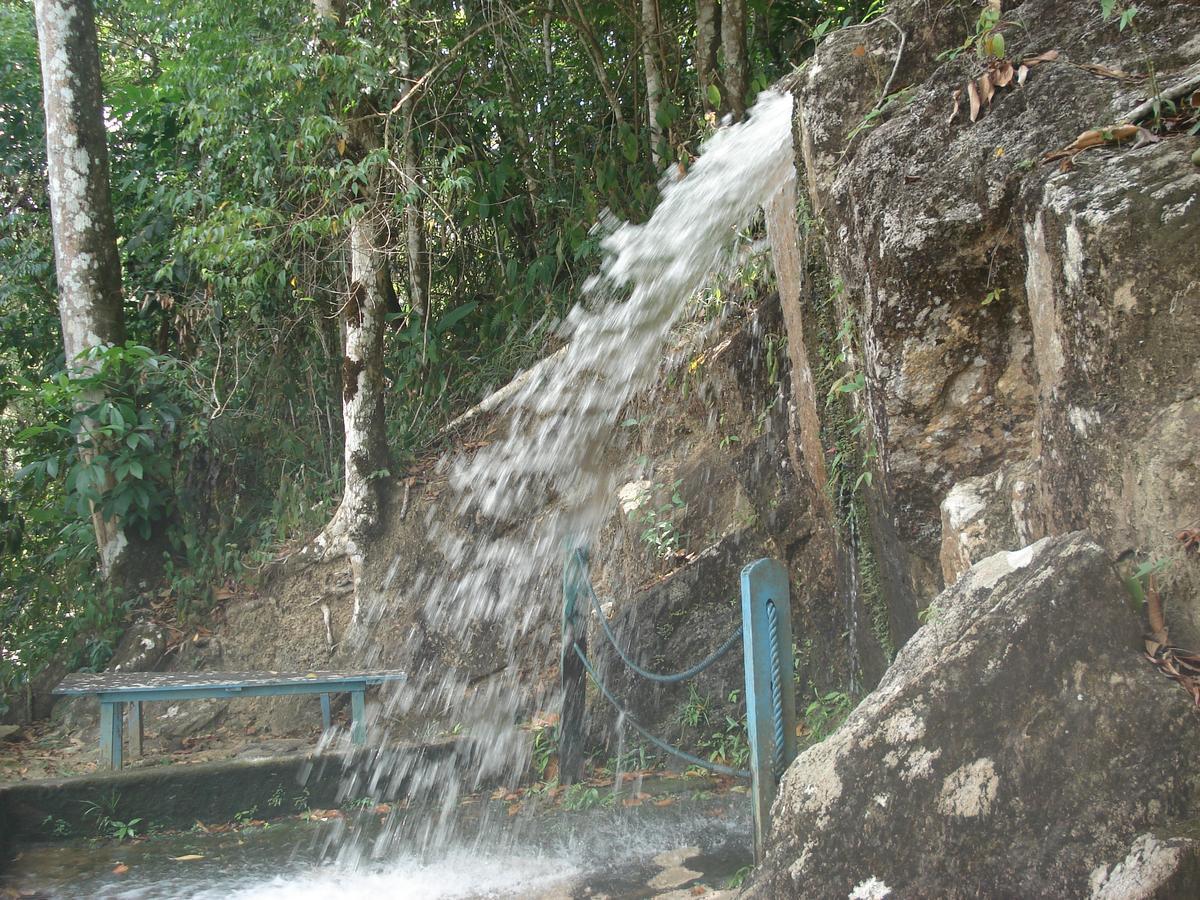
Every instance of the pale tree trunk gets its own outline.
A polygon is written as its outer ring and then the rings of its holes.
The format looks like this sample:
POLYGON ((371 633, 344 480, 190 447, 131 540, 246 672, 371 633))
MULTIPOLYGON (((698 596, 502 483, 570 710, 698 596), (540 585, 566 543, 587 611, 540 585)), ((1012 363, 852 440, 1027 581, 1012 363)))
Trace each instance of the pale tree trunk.
POLYGON ((717 64, 719 17, 717 0, 697 0, 696 27, 696 66, 702 107, 706 112, 719 110, 719 104, 712 104, 709 95, 709 87, 716 86, 720 89, 717 73, 717 64))
MULTIPOLYGON (((542 45, 544 72, 546 77, 545 94, 548 108, 553 108, 554 103, 553 90, 553 67, 552 63, 553 53, 552 34, 551 30, 554 6, 554 0, 549 0, 542 20, 542 45)), ((552 118, 543 114, 542 119, 541 140, 547 151, 547 174, 552 181, 556 176, 557 164, 556 142, 552 118)))
MULTIPOLYGON (((78 356, 99 345, 124 342, 120 261, 117 251, 108 175, 108 158, 102 109, 100 65, 92 0, 38 0, 34 3, 42 75, 52 228, 59 290, 59 307, 64 348, 68 369, 79 364, 78 356)), ((110 579, 128 543, 119 520, 105 518, 93 507, 92 518, 103 576, 110 579)), ((94 363, 84 363, 84 368, 94 370, 94 363)))
POLYGON ((579 30, 598 82, 608 102, 616 124, 619 129, 626 124, 618 95, 609 81, 604 59, 599 43, 584 12, 579 0, 572 0, 576 15, 575 23, 579 30))
MULTIPOLYGON (((352 622, 357 625, 361 621, 364 586, 363 572, 369 542, 377 528, 383 511, 385 479, 389 463, 384 416, 383 342, 388 301, 392 294, 385 236, 387 232, 377 184, 364 199, 350 204, 350 288, 341 313, 344 344, 342 370, 342 407, 344 431, 344 486, 341 504, 320 538, 327 553, 344 553, 350 561, 354 587, 352 622)), ((359 104, 346 124, 348 152, 360 158, 382 145, 371 109, 365 102, 359 104)), ((324 0, 315 0, 314 7, 319 17, 338 20, 341 6, 324 0)))
POLYGON ((658 0, 641 0, 641 17, 643 37, 642 46, 643 63, 645 75, 647 111, 650 134, 651 156, 656 169, 661 167, 661 146, 663 139, 663 129, 659 119, 662 97, 662 74, 660 70, 661 43, 661 24, 658 4, 658 0))
POLYGON ((409 303, 413 315, 424 319, 428 312, 429 263, 424 225, 423 203, 420 191, 419 172, 419 151, 414 121, 415 104, 411 95, 411 53, 406 26, 399 31, 400 58, 400 76, 407 80, 402 116, 403 171, 406 189, 412 198, 405 208, 405 222, 409 303))
POLYGON ((746 0, 725 0, 722 4, 721 20, 722 45, 724 57, 724 82, 728 107, 734 122, 741 121, 745 116, 746 106, 745 99, 749 86, 748 65, 746 43, 746 0))

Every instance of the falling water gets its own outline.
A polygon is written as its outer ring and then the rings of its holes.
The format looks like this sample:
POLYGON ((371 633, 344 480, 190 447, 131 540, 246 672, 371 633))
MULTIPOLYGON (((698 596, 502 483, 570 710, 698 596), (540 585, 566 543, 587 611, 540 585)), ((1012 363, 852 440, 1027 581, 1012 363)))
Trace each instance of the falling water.
MULTIPOLYGON (((353 868, 464 845, 454 812, 464 794, 482 786, 516 782, 529 764, 529 735, 516 726, 518 718, 555 701, 537 686, 557 659, 561 567, 566 549, 592 539, 611 510, 619 472, 607 462, 606 447, 625 404, 652 384, 673 326, 687 313, 688 301, 729 261, 737 232, 794 173, 791 140, 791 96, 766 91, 742 124, 722 129, 711 138, 686 176, 663 184, 661 201, 645 224, 602 222, 604 259, 600 272, 587 282, 584 298, 561 325, 567 348, 540 364, 510 397, 503 411, 506 433, 489 446, 448 464, 448 489, 430 517, 431 542, 442 558, 430 558, 414 584, 389 583, 368 615, 378 629, 400 608, 419 611, 420 627, 414 627, 400 661, 410 669, 410 682, 389 697, 381 720, 399 721, 410 715, 437 715, 463 725, 458 758, 435 763, 416 762, 406 753, 382 749, 371 769, 348 772, 345 795, 358 796, 404 783, 405 793, 437 799, 437 815, 422 812, 420 822, 399 820, 367 847, 348 840, 340 852, 342 864, 353 868), (462 658, 484 645, 496 656, 494 676, 472 685, 446 647, 454 645, 462 658)), ((501 830, 485 816, 477 824, 476 836, 501 830)), ((366 661, 397 664, 391 655, 366 661)))

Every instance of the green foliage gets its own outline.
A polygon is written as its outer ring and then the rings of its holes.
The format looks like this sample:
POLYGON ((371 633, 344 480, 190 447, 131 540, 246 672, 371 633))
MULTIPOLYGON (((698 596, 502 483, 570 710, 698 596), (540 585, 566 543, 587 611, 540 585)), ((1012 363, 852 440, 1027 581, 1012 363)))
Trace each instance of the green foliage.
POLYGON ((22 386, 33 395, 24 397, 30 408, 41 408, 46 423, 21 430, 13 437, 16 457, 23 465, 14 478, 31 480, 35 491, 44 491, 47 482, 62 476, 64 500, 78 519, 87 519, 93 508, 106 519, 118 519, 147 539, 154 525, 171 513, 173 445, 180 409, 177 402, 180 386, 172 360, 131 342, 124 347, 106 346, 90 350, 74 377, 62 371, 38 387, 22 379, 22 386))
POLYGON ((561 803, 563 809, 573 811, 581 811, 603 806, 611 805, 614 801, 612 793, 601 794, 600 790, 596 787, 580 782, 568 786, 563 795, 561 803))
POLYGON ((701 695, 694 684, 688 684, 688 698, 680 707, 677 718, 681 728, 689 728, 696 729, 709 724, 712 719, 711 698, 706 695, 701 695))
MULTIPOLYGON (((324 524, 340 496, 342 471, 340 319, 346 300, 347 234, 366 197, 378 197, 396 299, 384 340, 385 409, 394 474, 447 437, 443 428, 457 413, 541 355, 599 256, 601 214, 641 221, 659 196, 643 95, 630 65, 640 46, 637 24, 619 4, 583 4, 584 22, 563 7, 351 0, 340 23, 317 21, 310 1, 114 0, 97 9, 115 221, 121 255, 128 345, 102 350, 94 373, 72 382, 60 350, 36 36, 28 2, 0 0, 0 338, 0 610, 6 635, 0 658, 0 690, 9 695, 63 648, 98 666, 118 634, 126 608, 100 591, 88 520, 93 504, 137 533, 163 537, 165 588, 183 618, 206 615, 214 583, 251 572, 285 543, 324 524), (428 250, 428 310, 417 316, 410 299, 405 216, 414 209, 428 250), (411 108, 416 179, 408 178, 403 131, 411 108), (348 125, 368 122, 380 140, 367 147, 348 125)), ((829 30, 880 12, 881 1, 756 4, 748 43, 753 90, 760 89, 809 53, 829 30)), ((684 167, 715 122, 706 121, 704 103, 727 101, 716 88, 704 98, 690 64, 694 11, 663 5, 665 93, 660 109, 666 156, 684 167)), ((673 501, 648 509, 644 540, 661 557, 679 548, 673 501)), ((752 259, 745 267, 757 290, 769 282, 769 266, 752 259)), ((711 307, 718 315, 731 298, 717 297, 711 307)))
POLYGON ((726 890, 734 890, 740 888, 748 877, 752 874, 754 867, 751 865, 746 865, 741 867, 731 876, 726 885, 726 890))
POLYGON ((108 795, 96 801, 84 801, 84 810, 83 817, 94 819, 98 836, 121 842, 139 837, 137 826, 142 822, 142 818, 118 819, 119 795, 115 790, 108 795))
POLYGON ((544 778, 549 767, 551 760, 557 755, 558 749, 557 730, 555 726, 548 724, 543 724, 533 730, 531 764, 539 779, 544 778))
POLYGON ((41 822, 42 829, 49 834, 58 837, 70 837, 72 830, 70 824, 65 820, 61 818, 57 818, 52 815, 47 815, 41 822))
POLYGON ((681 479, 670 484, 656 483, 637 498, 634 507, 629 513, 630 520, 644 526, 640 539, 657 559, 666 560, 680 550, 683 537, 674 521, 675 514, 687 506, 679 491, 681 479), (656 497, 665 494, 668 498, 656 503, 656 497))
POLYGON ((1142 562, 1122 580, 1138 612, 1147 604, 1147 587, 1153 577, 1165 571, 1170 567, 1172 560, 1168 557, 1157 557, 1142 562))
POLYGON ((1102 17, 1107 22, 1116 20, 1119 31, 1123 31, 1132 25, 1138 12, 1137 5, 1127 4, 1118 0, 1099 0, 1102 17))
POLYGON ((1006 24, 1002 21, 1000 3, 994 0, 984 5, 979 14, 972 34, 968 35, 961 45, 941 53, 937 58, 939 62, 958 58, 963 53, 973 49, 980 59, 1003 59, 1006 51, 1006 43, 1000 29, 1006 24))
POLYGON ((805 729, 804 746, 810 746, 822 741, 837 729, 853 709, 855 704, 854 698, 848 694, 840 691, 830 691, 815 696, 805 709, 803 717, 805 729))
POLYGON ((822 442, 833 451, 828 462, 827 492, 844 530, 847 544, 855 556, 854 563, 858 573, 858 600, 869 613, 872 633, 889 662, 895 653, 887 607, 884 599, 867 516, 864 489, 872 487, 878 448, 869 438, 870 420, 865 396, 866 374, 859 368, 861 357, 855 312, 848 308, 839 313, 844 288, 841 281, 831 282, 829 296, 818 304, 816 311, 819 323, 819 353, 824 364, 815 374, 818 389, 825 393, 826 414, 822 422, 822 442))

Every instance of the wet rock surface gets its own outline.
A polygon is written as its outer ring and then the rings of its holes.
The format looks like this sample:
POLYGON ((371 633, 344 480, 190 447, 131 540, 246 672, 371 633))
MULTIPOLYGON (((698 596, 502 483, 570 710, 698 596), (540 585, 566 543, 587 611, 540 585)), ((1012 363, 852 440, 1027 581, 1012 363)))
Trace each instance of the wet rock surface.
MULTIPOLYGON (((1051 52, 1058 57, 1031 65, 1024 84, 1002 87, 970 122, 966 85, 985 71, 974 45, 948 55, 974 33, 979 4, 890 3, 890 20, 832 35, 797 80, 797 146, 806 194, 832 280, 844 287, 833 302, 859 327, 861 354, 850 363, 866 374, 863 395, 880 461, 875 514, 880 557, 899 560, 904 577, 887 601, 895 609, 921 608, 981 550, 1018 547, 1027 539, 1086 527, 1112 554, 1169 555, 1176 532, 1191 525, 1200 506, 1200 483, 1194 451, 1200 431, 1194 388, 1200 375, 1200 282, 1191 259, 1200 239, 1200 171, 1189 161, 1200 139, 1180 133, 1143 146, 1110 143, 1079 155, 1065 169, 1042 158, 1087 130, 1121 122, 1148 94, 1145 79, 1110 75, 1142 72, 1151 64, 1166 87, 1194 74, 1200 47, 1200 6, 1166 0, 1137 4, 1138 39, 1102 20, 1097 3, 1004 2, 1000 29, 1013 64, 1051 52), (1030 466, 1026 495, 1005 527, 947 548, 943 506, 960 485, 1030 466), (892 100, 872 114, 898 58, 892 100)), ((1198 638, 1200 568, 1193 564, 1171 571, 1177 628, 1198 638)))
MULTIPOLYGON (((1189 750, 1200 736, 1200 723, 1186 694, 1148 665, 1139 653, 1139 627, 1103 549, 1079 533, 1041 541, 1018 552, 1001 552, 976 564, 936 601, 932 620, 906 644, 887 674, 834 735, 800 755, 785 776, 776 804, 768 855, 748 894, 753 897, 812 896, 974 897, 979 896, 1078 897, 1109 884, 1110 896, 1129 896, 1115 887, 1134 878, 1163 883, 1194 856, 1180 847, 1131 849, 1140 834, 1165 833, 1194 814, 1197 792, 1189 750)), ((1195 895, 1200 881, 1186 882, 1195 895)))

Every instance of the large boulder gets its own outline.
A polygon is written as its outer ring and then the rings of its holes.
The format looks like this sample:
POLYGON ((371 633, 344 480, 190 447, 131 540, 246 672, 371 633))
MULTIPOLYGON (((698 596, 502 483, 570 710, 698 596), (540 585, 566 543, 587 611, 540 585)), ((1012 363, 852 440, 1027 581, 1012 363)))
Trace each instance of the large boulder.
POLYGON ((832 737, 802 753, 787 771, 775 805, 767 855, 748 893, 754 897, 971 897, 1198 896, 1194 844, 1173 839, 1173 830, 1194 814, 1200 788, 1193 769, 1200 723, 1185 692, 1155 671, 1140 654, 1139 625, 1104 550, 1082 533, 1040 540, 1021 551, 999 553, 978 563, 937 599, 931 620, 905 646, 884 678, 832 737), (1154 894, 1164 884, 1177 892, 1154 894))

